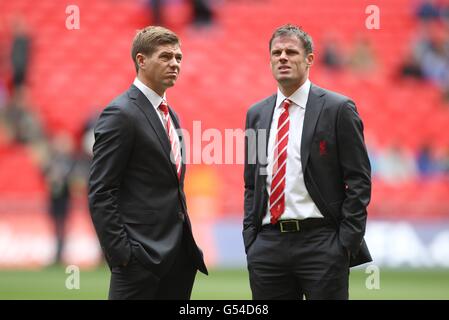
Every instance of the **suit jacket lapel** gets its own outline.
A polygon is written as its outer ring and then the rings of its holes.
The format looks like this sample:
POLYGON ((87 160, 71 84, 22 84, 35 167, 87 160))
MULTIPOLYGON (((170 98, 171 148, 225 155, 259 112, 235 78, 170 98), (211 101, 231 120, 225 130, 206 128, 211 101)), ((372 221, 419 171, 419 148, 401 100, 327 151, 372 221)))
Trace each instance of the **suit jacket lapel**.
MULTIPOLYGON (((265 156, 267 155, 268 149, 268 144, 271 125, 272 120, 274 112, 276 100, 277 95, 275 94, 270 97, 267 100, 264 106, 263 105, 262 113, 260 117, 259 129, 261 130, 265 130, 265 156)), ((263 159, 265 166, 267 163, 267 159, 263 159)))
POLYGON ((268 165, 268 145, 270 130, 277 96, 276 93, 266 100, 261 109, 259 118, 259 122, 253 129, 259 130, 256 133, 258 138, 256 150, 258 161, 257 159, 256 173, 259 177, 256 187, 256 201, 260 201, 262 204, 261 209, 258 213, 257 219, 258 219, 257 225, 261 227, 261 222, 266 211, 266 208, 268 196, 266 188, 266 174, 261 173, 267 170, 260 170, 268 165), (258 139, 264 139, 265 147, 265 152, 259 153, 259 146, 263 146, 262 142, 258 139))
POLYGON ((316 125, 324 103, 324 99, 323 97, 325 93, 322 89, 312 84, 310 90, 305 112, 303 128, 301 146, 301 159, 302 169, 304 173, 306 168, 306 167, 310 153, 310 148, 315 130, 316 125))
MULTIPOLYGON (((133 85, 132 84, 128 92, 128 95, 145 115, 148 121, 155 132, 167 157, 167 160, 171 163, 170 156, 171 148, 168 136, 164 128, 156 111, 150 102, 138 88, 133 85)), ((175 175, 177 170, 174 170, 175 175)))

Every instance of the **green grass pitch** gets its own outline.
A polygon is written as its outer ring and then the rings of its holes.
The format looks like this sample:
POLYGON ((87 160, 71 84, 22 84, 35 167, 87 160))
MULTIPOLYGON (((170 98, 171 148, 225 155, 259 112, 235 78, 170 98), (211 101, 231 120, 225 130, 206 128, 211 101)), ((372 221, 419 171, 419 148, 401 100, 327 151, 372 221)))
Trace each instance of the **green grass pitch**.
MULTIPOLYGON (((70 290, 66 288, 66 281, 70 275, 65 272, 65 267, 58 266, 35 271, 25 270, 21 271, 13 270, 0 270, 0 299, 58 299, 80 299, 84 300, 97 299, 106 299, 109 285, 109 270, 103 266, 93 270, 80 270, 80 288, 70 290)), ((370 275, 365 273, 363 269, 351 270, 350 283, 350 299, 449 299, 449 269, 380 269, 379 288, 367 289, 365 283, 370 275)), ((200 300, 230 300, 251 299, 247 271, 243 269, 212 269, 208 277, 201 274, 197 275, 191 299, 200 300)))

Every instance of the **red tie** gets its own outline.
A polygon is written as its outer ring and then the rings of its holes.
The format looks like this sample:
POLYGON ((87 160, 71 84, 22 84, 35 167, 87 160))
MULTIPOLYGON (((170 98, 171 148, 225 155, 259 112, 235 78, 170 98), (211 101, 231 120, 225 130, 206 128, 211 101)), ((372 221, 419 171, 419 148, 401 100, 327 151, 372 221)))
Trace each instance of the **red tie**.
POLYGON ((278 127, 276 139, 276 144, 274 149, 273 166, 273 172, 271 184, 271 189, 269 201, 271 217, 271 224, 275 224, 283 213, 285 209, 285 193, 284 195, 287 158, 287 152, 289 129, 289 113, 288 109, 292 101, 285 99, 282 104, 283 110, 278 120, 278 127))
POLYGON ((172 162, 176 165, 176 171, 179 180, 181 176, 181 157, 179 144, 169 113, 168 104, 163 100, 159 106, 160 111, 162 111, 166 130, 168 135, 171 147, 171 158, 172 162))

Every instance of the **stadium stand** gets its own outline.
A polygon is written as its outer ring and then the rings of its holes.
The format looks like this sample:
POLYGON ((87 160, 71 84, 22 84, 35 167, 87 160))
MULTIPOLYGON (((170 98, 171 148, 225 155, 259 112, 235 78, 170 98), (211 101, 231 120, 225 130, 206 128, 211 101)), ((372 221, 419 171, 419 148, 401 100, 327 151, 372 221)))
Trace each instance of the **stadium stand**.
MULTIPOLYGON (((370 30, 365 27, 365 9, 371 2, 364 0, 319 1, 275 0, 255 1, 224 1, 216 5, 213 25, 206 29, 198 30, 188 24, 191 10, 185 1, 169 1, 164 9, 164 21, 180 35, 185 58, 181 77, 175 89, 168 91, 168 99, 178 112, 186 129, 191 133, 194 121, 201 121, 201 129, 215 128, 222 132, 230 128, 243 128, 246 110, 254 103, 275 90, 268 63, 268 41, 274 28, 289 21, 302 26, 315 38, 317 56, 321 54, 326 34, 331 31, 338 33, 341 40, 342 52, 349 53, 356 38, 363 37, 369 39, 376 56, 377 67, 365 74, 360 75, 347 68, 333 73, 318 61, 311 71, 311 80, 324 87, 346 94, 354 99, 365 124, 368 145, 377 153, 396 143, 411 154, 416 154, 422 144, 429 143, 438 155, 444 154, 449 147, 449 106, 442 101, 440 89, 433 84, 413 79, 398 78, 398 70, 414 37, 419 23, 414 14, 414 8, 409 0, 380 1, 381 24, 379 30, 370 30)), ((32 104, 32 111, 38 115, 48 136, 67 130, 80 144, 84 124, 117 94, 125 90, 133 80, 134 72, 129 52, 131 40, 136 30, 152 22, 142 1, 118 0, 77 1, 80 11, 80 30, 69 30, 65 27, 66 13, 66 2, 47 0, 36 1, 16 0, 0 2, 0 20, 3 26, 15 15, 20 14, 27 21, 32 41, 32 56, 28 86, 32 104)), ((448 173, 424 181, 418 177, 399 184, 390 184, 374 175, 372 203, 369 210, 370 218, 407 218, 414 219, 449 217, 449 192, 448 173)), ((24 146, 3 144, 0 148, 0 219, 24 214, 45 216, 46 194, 45 184, 28 148, 24 146)), ((213 165, 222 189, 218 215, 241 217, 243 202, 243 164, 213 165)), ((79 196, 73 210, 79 217, 87 217, 85 199, 79 196)), ((7 28, 1 34, 3 43, 7 43, 11 36, 7 28)), ((194 173, 202 168, 197 164, 191 164, 189 170, 194 173)))

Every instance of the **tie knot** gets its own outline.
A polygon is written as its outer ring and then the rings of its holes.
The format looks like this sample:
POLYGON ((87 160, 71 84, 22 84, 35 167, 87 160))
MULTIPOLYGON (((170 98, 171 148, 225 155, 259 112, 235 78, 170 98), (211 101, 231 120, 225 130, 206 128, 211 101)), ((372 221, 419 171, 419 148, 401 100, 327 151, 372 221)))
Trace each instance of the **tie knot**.
POLYGON ((291 101, 289 99, 285 99, 282 104, 282 106, 285 110, 289 110, 288 109, 291 104, 291 101))
POLYGON ((164 101, 163 100, 159 106, 159 109, 162 111, 165 116, 167 116, 169 112, 167 103, 164 101))

